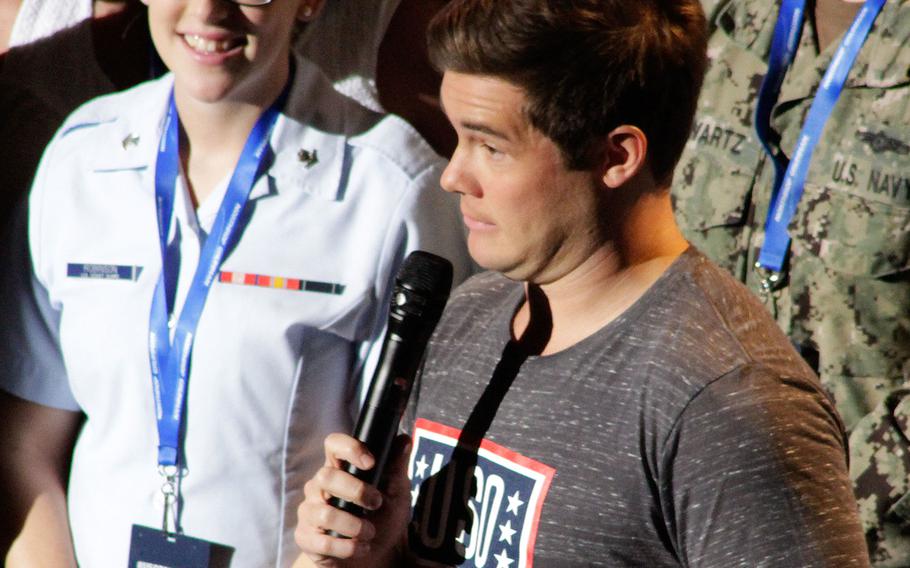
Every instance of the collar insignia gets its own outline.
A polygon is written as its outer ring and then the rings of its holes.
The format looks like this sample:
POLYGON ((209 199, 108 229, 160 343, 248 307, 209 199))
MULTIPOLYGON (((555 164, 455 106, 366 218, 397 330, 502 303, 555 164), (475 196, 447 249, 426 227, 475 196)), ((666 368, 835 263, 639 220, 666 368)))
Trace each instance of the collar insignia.
POLYGON ((124 150, 126 150, 131 146, 137 146, 140 140, 139 136, 134 134, 130 133, 123 139, 121 143, 124 150))
POLYGON ((315 149, 312 150, 300 149, 297 155, 299 161, 305 165, 307 169, 312 167, 317 164, 319 160, 317 150, 315 149))

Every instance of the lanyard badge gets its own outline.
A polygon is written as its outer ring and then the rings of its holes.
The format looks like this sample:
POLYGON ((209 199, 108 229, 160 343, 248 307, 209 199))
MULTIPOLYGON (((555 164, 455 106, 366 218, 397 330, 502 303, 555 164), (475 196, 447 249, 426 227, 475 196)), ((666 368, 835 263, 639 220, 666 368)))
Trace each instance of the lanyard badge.
POLYGON ((824 127, 846 83, 847 77, 886 0, 866 0, 838 47, 818 89, 802 129, 790 163, 770 144, 770 116, 779 96, 784 77, 795 56, 804 20, 806 0, 783 0, 772 41, 768 71, 762 84, 756 110, 756 133, 775 166, 775 178, 771 201, 765 225, 765 239, 755 266, 762 275, 762 291, 767 293, 781 283, 781 273, 790 241, 787 230, 801 198, 812 154, 823 132, 824 127))
POLYGON ((169 534, 177 532, 176 505, 179 500, 181 449, 181 428, 184 412, 192 349, 198 324, 206 299, 224 258, 236 242, 243 230, 244 221, 243 212, 254 183, 261 174, 270 135, 287 95, 287 87, 277 101, 259 117, 249 135, 232 176, 210 233, 205 242, 182 309, 175 320, 172 316, 173 306, 167 304, 177 283, 176 263, 170 262, 167 245, 173 214, 177 178, 179 171, 179 119, 172 91, 162 137, 159 144, 155 175, 155 194, 158 232, 162 261, 162 272, 155 289, 150 312, 149 339, 150 364, 159 440, 158 453, 158 468, 164 479, 162 490, 165 498, 164 531, 169 534))

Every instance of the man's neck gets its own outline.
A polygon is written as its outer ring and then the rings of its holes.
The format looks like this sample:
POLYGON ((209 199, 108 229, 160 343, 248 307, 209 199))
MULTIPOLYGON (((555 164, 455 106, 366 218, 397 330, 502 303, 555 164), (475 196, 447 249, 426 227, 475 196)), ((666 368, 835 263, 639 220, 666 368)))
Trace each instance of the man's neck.
POLYGON ((848 29, 865 0, 814 0, 814 16, 816 36, 819 52, 823 51, 848 29))
POLYGON ((552 326, 548 340, 542 351, 544 355, 559 352, 585 339, 618 317, 630 307, 651 287, 670 265, 689 246, 676 225, 668 192, 642 196, 626 211, 616 215, 615 219, 622 219, 621 227, 615 238, 604 243, 572 270, 557 280, 543 284, 526 283, 526 301, 513 319, 513 335, 520 338, 528 328, 535 328, 533 320, 543 309, 552 326))

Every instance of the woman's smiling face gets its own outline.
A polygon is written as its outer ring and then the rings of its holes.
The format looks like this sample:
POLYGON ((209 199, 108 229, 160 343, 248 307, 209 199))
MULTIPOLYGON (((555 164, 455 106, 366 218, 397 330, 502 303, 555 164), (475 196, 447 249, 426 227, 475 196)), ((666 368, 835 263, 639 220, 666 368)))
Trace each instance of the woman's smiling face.
POLYGON ((304 10, 304 0, 279 0, 263 6, 242 6, 227 0, 145 0, 148 5, 149 23, 154 44, 161 58, 175 76, 175 93, 179 98, 211 103, 231 101, 268 105, 283 87, 288 76, 291 38, 295 23, 304 10))

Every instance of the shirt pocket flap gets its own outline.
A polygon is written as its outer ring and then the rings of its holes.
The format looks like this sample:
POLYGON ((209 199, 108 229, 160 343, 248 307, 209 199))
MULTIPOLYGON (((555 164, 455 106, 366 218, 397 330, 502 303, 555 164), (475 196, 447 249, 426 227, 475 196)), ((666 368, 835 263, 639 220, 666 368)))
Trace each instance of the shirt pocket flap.
POLYGON ((910 208, 899 207, 830 188, 807 184, 800 206, 802 213, 796 217, 789 228, 796 254, 802 253, 801 248, 808 248, 810 253, 815 254, 829 267, 843 274, 881 278, 895 275, 910 270, 910 208))
POLYGON ((910 270, 910 143, 904 121, 898 118, 908 113, 908 87, 886 89, 870 88, 851 88, 844 91, 834 115, 829 121, 816 149, 797 214, 790 226, 795 248, 808 246, 808 253, 817 255, 828 267, 843 274, 881 278, 892 276, 910 270))

